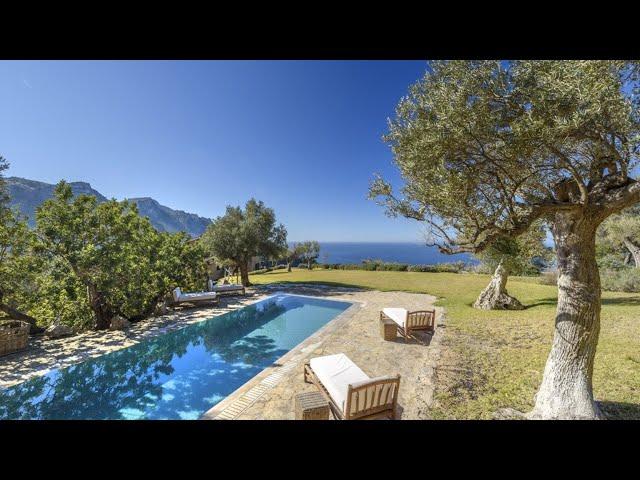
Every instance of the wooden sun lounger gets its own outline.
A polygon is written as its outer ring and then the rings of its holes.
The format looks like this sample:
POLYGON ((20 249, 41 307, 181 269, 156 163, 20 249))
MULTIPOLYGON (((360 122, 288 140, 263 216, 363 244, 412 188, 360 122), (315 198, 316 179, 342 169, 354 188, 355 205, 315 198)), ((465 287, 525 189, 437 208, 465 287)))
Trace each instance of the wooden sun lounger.
POLYGON ((326 399, 335 418, 345 420, 386 418, 395 419, 399 386, 400 382, 400 375, 369 378, 343 354, 320 357, 318 359, 343 356, 349 362, 363 375, 363 380, 352 382, 342 388, 346 388, 344 404, 340 399, 335 399, 313 369, 311 365, 313 359, 304 363, 304 381, 315 385, 326 399))
POLYGON ((435 322, 436 314, 435 309, 418 311, 407 311, 403 309, 391 308, 385 308, 380 313, 380 318, 392 320, 397 325, 397 329, 407 342, 408 337, 412 336, 413 332, 420 331, 435 332, 435 322))

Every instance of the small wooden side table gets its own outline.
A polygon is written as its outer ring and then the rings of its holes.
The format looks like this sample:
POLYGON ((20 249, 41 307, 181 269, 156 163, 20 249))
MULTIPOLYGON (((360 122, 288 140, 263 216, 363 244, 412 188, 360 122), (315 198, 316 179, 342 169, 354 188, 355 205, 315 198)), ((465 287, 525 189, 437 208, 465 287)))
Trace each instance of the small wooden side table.
POLYGON ((325 398, 320 392, 308 392, 295 395, 295 420, 329 420, 329 416, 330 410, 328 401, 325 398))
POLYGON ((397 336, 397 326, 395 322, 387 317, 381 314, 380 319, 380 333, 383 339, 387 341, 395 340, 397 336))

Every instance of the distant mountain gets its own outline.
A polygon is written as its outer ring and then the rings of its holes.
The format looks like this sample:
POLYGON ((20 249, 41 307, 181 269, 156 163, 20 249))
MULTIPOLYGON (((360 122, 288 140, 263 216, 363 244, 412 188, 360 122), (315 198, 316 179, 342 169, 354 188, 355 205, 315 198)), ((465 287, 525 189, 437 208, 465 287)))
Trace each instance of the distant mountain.
POLYGON ((194 237, 201 235, 205 230, 212 220, 179 210, 175 210, 160 204, 154 199, 147 197, 128 199, 137 204, 140 214, 149 218, 154 227, 159 230, 168 232, 183 231, 190 233, 194 237))
MULTIPOLYGON (((179 210, 175 210, 160 204, 154 199, 147 197, 127 199, 136 204, 141 215, 148 217, 153 226, 160 231, 176 232, 183 231, 194 237, 201 235, 212 220, 179 210)), ((55 185, 17 177, 7 177, 6 182, 11 200, 11 205, 17 207, 20 212, 27 217, 30 226, 35 226, 35 213, 38 206, 53 196, 55 185)), ((86 194, 96 196, 99 202, 107 201, 106 197, 92 188, 90 184, 85 182, 69 182, 74 195, 86 194)))

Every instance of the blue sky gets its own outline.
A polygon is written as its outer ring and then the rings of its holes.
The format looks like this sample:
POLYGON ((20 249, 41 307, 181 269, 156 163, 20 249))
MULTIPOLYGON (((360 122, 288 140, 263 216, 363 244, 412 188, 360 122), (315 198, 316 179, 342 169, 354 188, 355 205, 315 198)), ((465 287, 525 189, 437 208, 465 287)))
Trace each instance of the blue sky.
POLYGON ((322 241, 422 241, 422 227, 415 221, 386 218, 382 209, 365 197, 374 172, 380 172, 396 186, 402 185, 388 147, 380 140, 399 100, 426 69, 426 61, 272 61, 187 61, 9 62, 0 62, 0 154, 12 164, 7 174, 53 183, 61 180, 86 181, 109 198, 152 197, 165 205, 211 218, 223 213, 226 204, 239 205, 253 196, 275 209, 278 219, 287 226, 290 240, 316 239, 322 241))

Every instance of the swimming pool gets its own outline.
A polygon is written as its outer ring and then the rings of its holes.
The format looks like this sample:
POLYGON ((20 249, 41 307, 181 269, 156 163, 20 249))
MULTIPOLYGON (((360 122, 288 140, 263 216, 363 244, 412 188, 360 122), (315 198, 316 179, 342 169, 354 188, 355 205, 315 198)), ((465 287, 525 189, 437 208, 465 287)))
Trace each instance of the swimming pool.
POLYGON ((0 390, 0 419, 196 419, 239 387, 352 305, 346 302, 283 294, 277 294, 249 306, 177 330, 64 369, 55 370, 17 385, 0 390))

